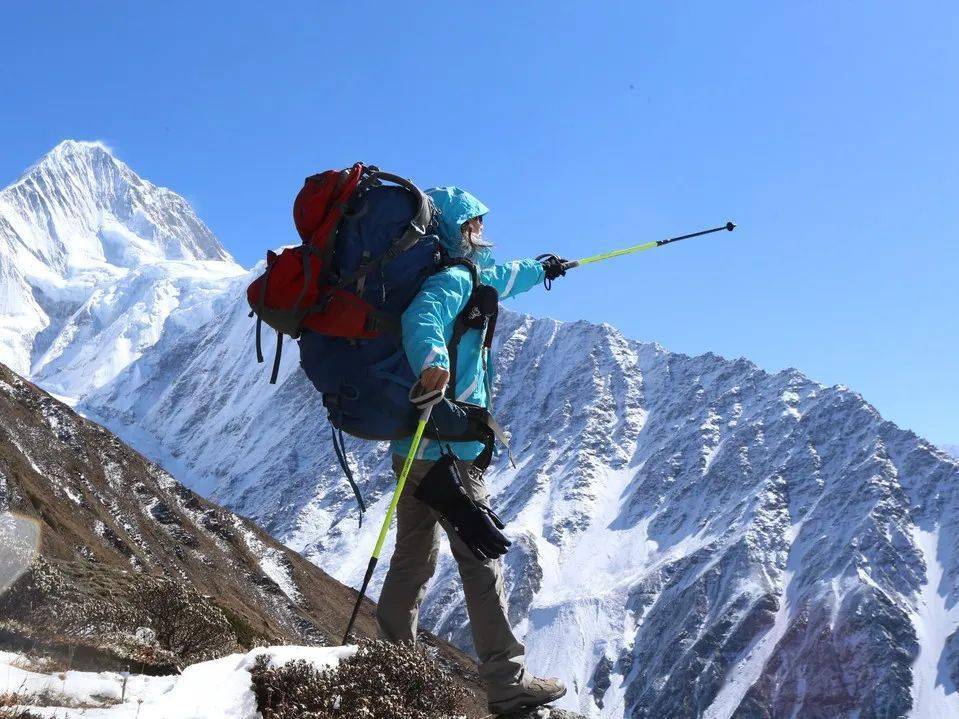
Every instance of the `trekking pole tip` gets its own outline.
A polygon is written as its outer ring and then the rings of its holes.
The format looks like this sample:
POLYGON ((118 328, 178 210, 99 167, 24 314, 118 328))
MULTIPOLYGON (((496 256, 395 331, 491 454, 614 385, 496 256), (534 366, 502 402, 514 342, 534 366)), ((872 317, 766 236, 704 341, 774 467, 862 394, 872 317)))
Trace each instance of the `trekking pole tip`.
POLYGON ((733 222, 732 221, 728 221, 725 225, 725 229, 731 232, 735 229, 737 225, 733 222))

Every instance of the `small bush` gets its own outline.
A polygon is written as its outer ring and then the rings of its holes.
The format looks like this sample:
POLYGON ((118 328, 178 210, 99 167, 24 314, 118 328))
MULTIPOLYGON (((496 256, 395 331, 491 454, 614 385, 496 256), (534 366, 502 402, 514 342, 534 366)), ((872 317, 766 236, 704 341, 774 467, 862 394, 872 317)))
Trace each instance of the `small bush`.
POLYGON ((152 630, 157 644, 189 663, 193 663, 229 653, 237 648, 234 631, 222 610, 206 598, 167 579, 156 579, 151 582, 145 582, 131 598, 135 628, 146 627, 152 630))
POLYGON ((268 656, 259 656, 252 672, 254 691, 263 719, 434 719, 464 714, 465 690, 454 683, 452 675, 425 653, 422 648, 409 644, 395 644, 379 641, 370 641, 363 644, 355 655, 343 661, 335 668, 321 672, 305 661, 295 661, 274 669, 270 668, 268 656))
POLYGON ((69 669, 66 663, 62 661, 57 661, 52 658, 32 653, 19 656, 10 662, 12 666, 28 671, 44 674, 51 674, 57 672, 65 671, 69 669))
MULTIPOLYGON (((46 688, 35 692, 12 692, 0 693, 0 708, 16 708, 22 706, 81 709, 102 708, 119 704, 118 700, 111 697, 92 697, 96 701, 86 702, 63 694, 53 689, 46 688)), ((0 719, 6 715, 0 714, 0 719)))
POLYGON ((117 649, 132 660, 148 664, 165 663, 188 664, 231 653, 238 648, 235 632, 223 610, 188 585, 153 575, 143 574, 130 576, 105 570, 81 562, 53 564, 40 557, 7 593, 0 597, 0 615, 5 623, 16 622, 30 628, 37 638, 71 637, 77 640, 95 640, 117 649))
POLYGON ((0 706, 0 719, 43 719, 42 717, 26 709, 13 707, 4 707, 0 706))

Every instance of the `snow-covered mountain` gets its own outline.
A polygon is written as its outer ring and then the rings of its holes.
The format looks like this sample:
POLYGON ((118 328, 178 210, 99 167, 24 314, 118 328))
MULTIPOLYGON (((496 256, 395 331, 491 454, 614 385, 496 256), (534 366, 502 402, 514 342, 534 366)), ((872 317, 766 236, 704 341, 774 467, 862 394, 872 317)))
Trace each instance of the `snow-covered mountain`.
POLYGON ((959 459, 959 445, 949 444, 941 445, 941 447, 946 453, 955 458, 959 459))
POLYGON ((243 272, 181 196, 143 180, 100 143, 63 141, 13 184, 0 192, 0 317, 0 358, 17 371, 31 376, 53 392, 76 399, 111 379, 163 336, 169 340, 182 331, 210 321, 216 309, 215 300, 230 280, 243 272))
MULTIPOLYGON (((516 541, 507 558, 511 616, 525 638, 530 668, 564 678, 572 688, 564 704, 594 717, 959 717, 959 526, 959 464, 940 449, 883 419, 862 397, 845 387, 823 387, 793 369, 771 375, 744 359, 679 355, 654 344, 631 341, 608 325, 560 322, 505 313, 498 329, 496 412, 511 432, 516 469, 501 455, 488 474, 496 506, 516 541)), ((386 447, 353 440, 349 458, 372 504, 369 521, 358 530, 354 504, 334 457, 322 403, 298 369, 295 350, 285 353, 278 385, 267 384, 268 365, 257 365, 252 353, 253 327, 240 291, 248 278, 236 276, 216 298, 214 321, 169 333, 84 395, 80 407, 199 490, 253 519, 342 581, 359 584, 392 486, 386 447)), ((445 555, 424 604, 424 625, 462 646, 470 644, 455 568, 445 555)))

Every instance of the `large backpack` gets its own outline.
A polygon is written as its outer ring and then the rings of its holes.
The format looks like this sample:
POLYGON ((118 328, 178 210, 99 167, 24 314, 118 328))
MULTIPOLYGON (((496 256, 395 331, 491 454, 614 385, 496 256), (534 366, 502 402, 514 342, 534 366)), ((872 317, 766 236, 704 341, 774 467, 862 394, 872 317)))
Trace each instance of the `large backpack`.
MULTIPOLYGON (((458 321, 450 349, 454 358, 458 339, 467 327, 486 327, 488 344, 495 321, 496 300, 489 302, 490 287, 480 285, 477 269, 469 260, 447 257, 436 233, 435 209, 427 196, 410 181, 358 163, 344 171, 329 171, 307 178, 294 203, 294 221, 303 244, 267 254, 267 269, 247 290, 248 302, 257 318, 256 341, 258 361, 262 362, 261 327, 263 322, 277 330, 277 348, 270 382, 276 381, 284 334, 298 338, 302 368, 322 396, 333 431, 333 445, 362 510, 364 506, 345 457, 342 432, 364 439, 391 440, 411 436, 419 415, 407 396, 416 379, 402 348, 400 317, 428 276, 453 264, 465 265, 472 275, 475 297, 483 300, 479 318, 474 299, 458 321)), ((487 445, 477 464, 488 464, 497 427, 486 409, 449 399, 434 408, 427 436, 449 441, 480 440, 487 445)))

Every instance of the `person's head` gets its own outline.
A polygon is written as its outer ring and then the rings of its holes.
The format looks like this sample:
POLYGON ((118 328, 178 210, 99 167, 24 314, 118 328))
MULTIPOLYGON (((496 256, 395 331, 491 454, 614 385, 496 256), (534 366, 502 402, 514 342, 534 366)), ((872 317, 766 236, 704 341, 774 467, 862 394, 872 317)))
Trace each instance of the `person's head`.
POLYGON ((489 252, 490 243, 483 239, 483 217, 490 211, 478 198, 463 189, 453 186, 431 188, 427 192, 439 214, 438 221, 441 241, 450 255, 458 257, 469 257, 484 264, 489 252))
POLYGON ((486 242, 483 238, 483 232, 484 220, 482 214, 463 223, 460 228, 463 241, 470 251, 474 252, 481 247, 490 247, 491 243, 486 242))

